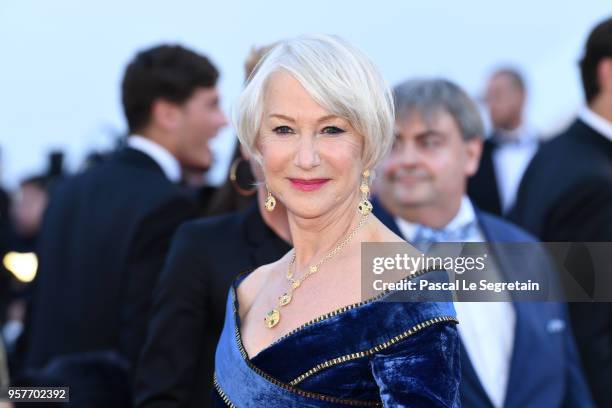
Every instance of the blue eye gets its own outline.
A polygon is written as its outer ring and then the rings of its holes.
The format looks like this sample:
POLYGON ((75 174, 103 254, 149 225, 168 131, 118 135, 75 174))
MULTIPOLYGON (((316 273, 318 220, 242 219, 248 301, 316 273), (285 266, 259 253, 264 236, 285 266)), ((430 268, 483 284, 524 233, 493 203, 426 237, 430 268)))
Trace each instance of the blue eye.
POLYGON ((293 131, 290 127, 286 126, 279 126, 275 128, 274 127, 273 131, 278 134, 288 134, 293 133, 293 131))
POLYGON ((331 134, 340 134, 345 132, 344 130, 339 128, 335 126, 328 126, 324 128, 323 127, 322 133, 331 134))

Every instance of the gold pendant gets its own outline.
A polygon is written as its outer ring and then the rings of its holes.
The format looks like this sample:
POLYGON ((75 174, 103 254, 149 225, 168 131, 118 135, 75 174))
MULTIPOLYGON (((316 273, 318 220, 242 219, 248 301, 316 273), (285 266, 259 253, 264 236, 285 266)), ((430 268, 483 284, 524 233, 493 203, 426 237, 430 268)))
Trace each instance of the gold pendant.
POLYGON ((266 324, 268 328, 272 328, 277 325, 280 319, 280 312, 276 309, 271 309, 266 315, 265 319, 264 319, 266 324))
POLYGON ((285 293, 280 297, 279 298, 279 304, 280 306, 284 306, 290 303, 292 299, 292 295, 287 293, 285 293))

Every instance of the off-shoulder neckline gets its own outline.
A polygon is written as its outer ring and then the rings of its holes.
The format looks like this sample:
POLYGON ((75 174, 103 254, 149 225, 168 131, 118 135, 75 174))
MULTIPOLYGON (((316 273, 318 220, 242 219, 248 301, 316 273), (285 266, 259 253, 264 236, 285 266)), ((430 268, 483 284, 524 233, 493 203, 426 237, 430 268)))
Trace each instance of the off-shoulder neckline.
MULTIPOLYGON (((263 348, 253 356, 249 356, 243 343, 239 310, 240 305, 238 301, 237 289, 241 282, 257 268, 252 268, 238 274, 235 279, 231 287, 231 292, 234 317, 234 321, 237 345, 245 359, 252 361, 266 351, 295 335, 305 329, 316 324, 326 321, 333 317, 338 316, 349 311, 363 307, 383 298, 393 292, 389 290, 383 291, 376 295, 362 301, 346 305, 342 307, 318 316, 300 325, 281 336, 263 348)), ((423 269, 411 275, 409 279, 415 278, 429 272, 440 271, 436 267, 429 269, 423 269)))

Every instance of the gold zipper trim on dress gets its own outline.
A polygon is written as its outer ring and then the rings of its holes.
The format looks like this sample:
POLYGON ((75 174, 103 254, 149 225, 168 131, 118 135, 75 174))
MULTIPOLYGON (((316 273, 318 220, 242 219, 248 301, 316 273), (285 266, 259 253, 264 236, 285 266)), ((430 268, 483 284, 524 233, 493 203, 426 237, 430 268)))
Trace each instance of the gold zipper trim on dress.
POLYGON ((227 406, 231 408, 236 408, 236 406, 231 402, 229 398, 223 390, 217 380, 216 373, 214 373, 213 380, 213 384, 219 395, 225 404, 227 406))
POLYGON ((417 324, 406 331, 398 335, 383 343, 364 351, 353 353, 332 359, 319 364, 300 375, 293 380, 289 382, 290 385, 295 386, 304 380, 320 371, 345 362, 373 355, 374 353, 379 352, 412 335, 420 331, 437 323, 448 322, 452 321, 453 322, 458 323, 456 318, 449 316, 442 316, 433 318, 417 324))
MULTIPOLYGON (((270 347, 303 329, 309 326, 348 311, 357 307, 361 307, 362 306, 380 299, 392 291, 388 289, 368 299, 352 304, 343 307, 332 311, 317 317, 305 323, 290 331, 273 342, 268 346, 266 348, 270 347)), ((422 269, 408 276, 408 280, 418 277, 428 272, 439 270, 439 268, 431 267, 433 268, 422 269)), ((245 357, 246 359, 246 352, 245 357)))

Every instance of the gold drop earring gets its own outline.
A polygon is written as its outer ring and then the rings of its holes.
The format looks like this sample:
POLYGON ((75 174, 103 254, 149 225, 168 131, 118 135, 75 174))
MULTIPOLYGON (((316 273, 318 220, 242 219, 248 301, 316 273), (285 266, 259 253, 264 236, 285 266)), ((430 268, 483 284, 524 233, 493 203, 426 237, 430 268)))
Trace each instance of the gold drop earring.
POLYGON ((274 209, 276 205, 276 199, 272 195, 267 185, 266 183, 267 197, 265 201, 265 207, 267 211, 272 212, 274 209))
POLYGON ((358 206, 358 210, 362 215, 366 216, 370 214, 373 208, 372 204, 369 200, 369 195, 370 191, 369 184, 369 180, 370 172, 366 168, 362 175, 362 182, 360 186, 360 191, 362 195, 362 198, 358 206))

